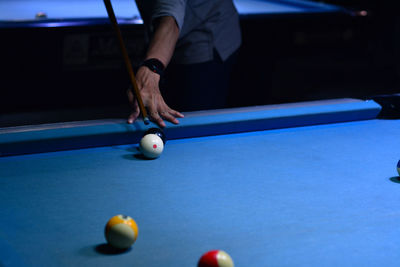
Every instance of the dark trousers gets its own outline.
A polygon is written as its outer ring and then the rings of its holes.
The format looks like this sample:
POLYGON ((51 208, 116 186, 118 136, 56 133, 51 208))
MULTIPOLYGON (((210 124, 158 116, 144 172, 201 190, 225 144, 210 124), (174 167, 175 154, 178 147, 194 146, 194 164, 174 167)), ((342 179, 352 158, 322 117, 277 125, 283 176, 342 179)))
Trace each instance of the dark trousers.
POLYGON ((212 109, 217 109, 226 107, 231 73, 237 57, 237 51, 226 60, 222 61, 218 54, 214 52, 214 58, 212 61, 195 64, 170 64, 166 70, 164 80, 161 86, 162 94, 167 104, 173 109, 180 111, 190 111, 212 109))

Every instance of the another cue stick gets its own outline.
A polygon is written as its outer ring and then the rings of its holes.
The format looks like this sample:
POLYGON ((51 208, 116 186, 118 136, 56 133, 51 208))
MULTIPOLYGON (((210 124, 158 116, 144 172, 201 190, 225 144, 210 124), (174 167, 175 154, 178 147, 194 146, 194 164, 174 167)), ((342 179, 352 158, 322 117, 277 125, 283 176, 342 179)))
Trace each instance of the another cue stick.
POLYGON ((142 114, 144 122, 147 126, 149 123, 149 119, 140 94, 135 77, 131 63, 131 62, 126 49, 118 23, 115 16, 110 0, 104 0, 104 3, 107 10, 108 16, 115 31, 117 35, 119 41, 120 49, 122 53, 125 64, 128 71, 133 88, 136 99, 138 102, 140 111, 142 114))

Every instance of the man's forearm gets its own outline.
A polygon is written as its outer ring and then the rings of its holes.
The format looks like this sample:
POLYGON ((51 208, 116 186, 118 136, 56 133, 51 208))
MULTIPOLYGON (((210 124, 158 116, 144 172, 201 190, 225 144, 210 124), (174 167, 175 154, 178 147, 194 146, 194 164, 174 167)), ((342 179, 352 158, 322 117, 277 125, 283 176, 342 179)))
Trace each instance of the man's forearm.
POLYGON ((159 19, 158 23, 156 27, 155 32, 151 41, 149 47, 146 57, 146 59, 152 58, 156 58, 164 64, 165 68, 169 63, 173 54, 175 47, 177 41, 179 36, 179 29, 174 18, 169 16, 167 16, 159 19))

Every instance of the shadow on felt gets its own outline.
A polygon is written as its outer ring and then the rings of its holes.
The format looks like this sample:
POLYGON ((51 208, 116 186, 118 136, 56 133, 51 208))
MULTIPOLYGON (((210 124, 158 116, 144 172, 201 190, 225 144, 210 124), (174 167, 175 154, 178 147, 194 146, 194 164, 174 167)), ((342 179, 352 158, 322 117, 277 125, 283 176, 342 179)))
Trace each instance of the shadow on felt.
POLYGON ((117 255, 126 253, 130 251, 131 251, 132 248, 130 247, 126 249, 121 249, 115 248, 110 245, 106 243, 105 243, 97 245, 95 248, 94 248, 97 253, 104 255, 117 255))

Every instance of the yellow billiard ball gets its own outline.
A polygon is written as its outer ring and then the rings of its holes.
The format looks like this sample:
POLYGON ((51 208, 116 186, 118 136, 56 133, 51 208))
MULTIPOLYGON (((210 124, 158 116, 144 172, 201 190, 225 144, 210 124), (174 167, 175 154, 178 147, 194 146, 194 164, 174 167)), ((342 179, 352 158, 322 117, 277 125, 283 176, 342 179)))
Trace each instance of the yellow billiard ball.
POLYGON ((44 12, 37 12, 35 16, 36 19, 47 19, 47 14, 44 12))
POLYGON ((135 221, 131 217, 124 215, 116 215, 110 219, 106 225, 105 230, 105 236, 108 243, 113 247, 119 249, 126 249, 132 246, 132 244, 136 241, 138 234, 138 227, 135 221))

